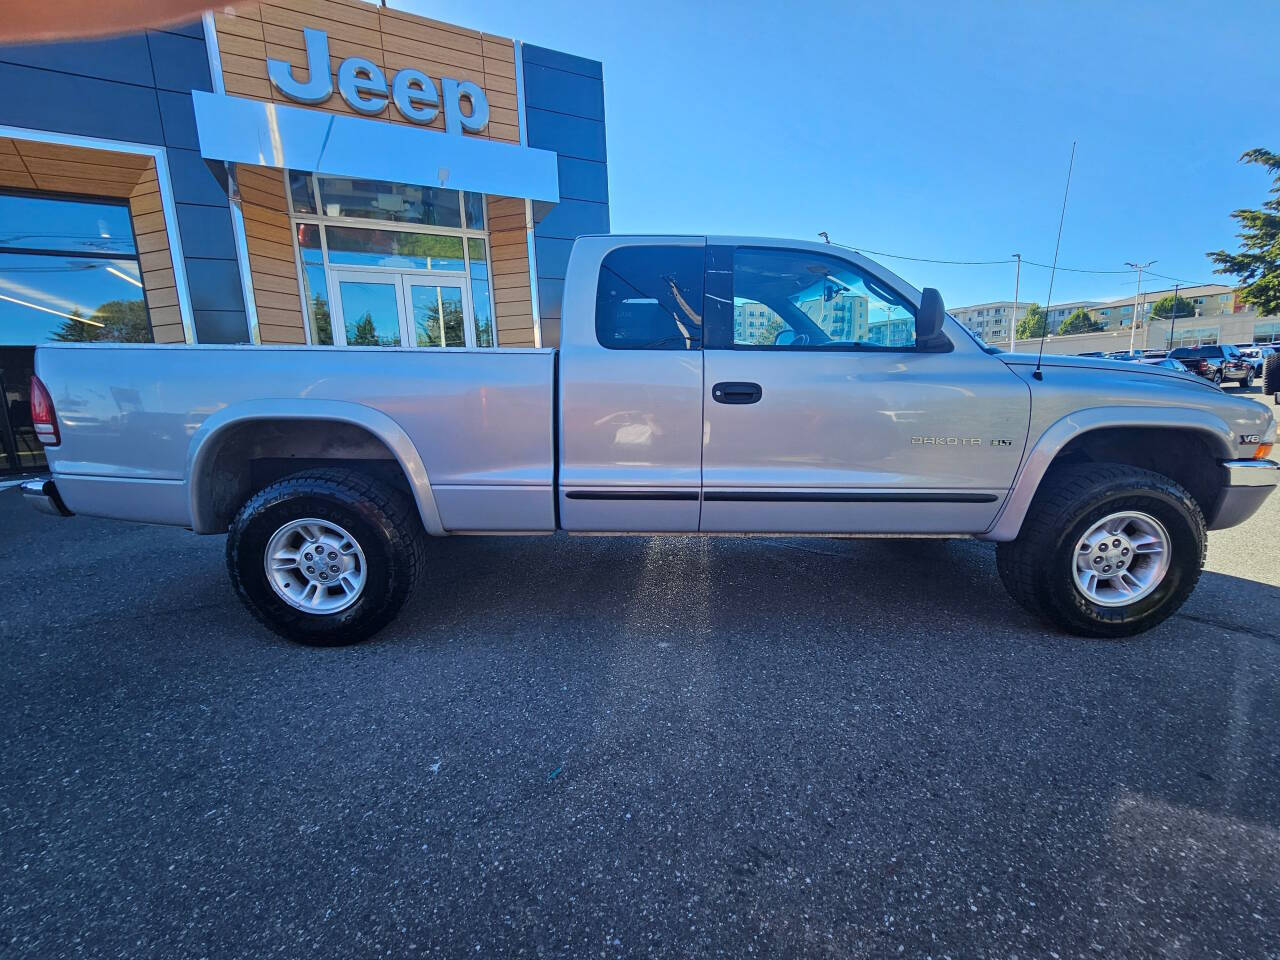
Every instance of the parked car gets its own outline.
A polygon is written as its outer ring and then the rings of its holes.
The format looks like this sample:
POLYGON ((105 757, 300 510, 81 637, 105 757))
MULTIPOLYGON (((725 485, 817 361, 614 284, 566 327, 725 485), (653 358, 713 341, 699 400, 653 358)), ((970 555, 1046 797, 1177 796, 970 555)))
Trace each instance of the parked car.
POLYGON ((1276 348, 1270 345, 1247 344, 1237 346, 1242 356, 1253 364, 1254 369, 1253 373, 1256 378, 1262 378, 1266 358, 1277 353, 1276 348))
POLYGON ((1166 356, 1151 357, 1142 358, 1139 362, 1145 365, 1160 367, 1173 370, 1184 373, 1190 373, 1187 367, 1179 360, 1175 358, 1166 356))
POLYGON ((1141 360, 1143 356, 1143 351, 1135 350, 1133 351, 1118 351, 1105 354, 1108 359, 1127 361, 1132 361, 1141 360))
MULTIPOLYGON (((1113 361, 992 352, 947 314, 936 289, 919 290, 853 251, 825 244, 734 238, 596 236, 576 240, 567 264, 560 349, 400 349, 56 344, 37 348, 32 406, 53 478, 26 483, 23 493, 43 511, 182 525, 200 534, 227 534, 228 571, 241 600, 268 628, 308 644, 346 643, 369 636, 393 619, 422 573, 449 561, 428 550, 429 538, 444 535, 574 532, 612 534, 778 534, 964 537, 995 541, 999 576, 1017 603, 1065 631, 1115 638, 1149 629, 1180 607, 1201 575, 1207 530, 1237 525, 1252 515, 1276 486, 1280 466, 1268 458, 1277 430, 1269 409, 1174 372, 1134 363, 1121 378, 1113 361), (830 306, 844 296, 857 303, 869 326, 830 306)), ((937 569, 920 573, 905 593, 926 604, 937 569)), ((761 591, 784 587, 783 569, 761 591)))
POLYGON ((1102 358, 1108 355, 1100 351, 1095 351, 1093 352, 1088 352, 1077 354, 1077 356, 1087 358, 1102 358))
POLYGON ((1182 361, 1192 372, 1219 385, 1234 383, 1238 386, 1251 387, 1254 375, 1254 365, 1241 355, 1238 349, 1232 344, 1176 348, 1168 355, 1182 361))

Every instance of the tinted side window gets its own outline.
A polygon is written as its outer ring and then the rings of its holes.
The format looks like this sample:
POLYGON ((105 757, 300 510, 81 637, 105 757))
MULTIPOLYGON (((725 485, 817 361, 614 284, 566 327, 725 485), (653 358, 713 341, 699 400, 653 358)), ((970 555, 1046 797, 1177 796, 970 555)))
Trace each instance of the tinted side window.
POLYGON ((895 291, 888 289, 846 261, 808 251, 741 247, 733 255, 733 346, 790 349, 833 348, 837 349, 876 348, 910 350, 915 348, 915 310, 895 291))
POLYGON ((596 316, 597 339, 602 346, 613 349, 700 350, 702 339, 703 277, 704 251, 703 246, 629 246, 612 251, 602 260, 597 293, 596 316))

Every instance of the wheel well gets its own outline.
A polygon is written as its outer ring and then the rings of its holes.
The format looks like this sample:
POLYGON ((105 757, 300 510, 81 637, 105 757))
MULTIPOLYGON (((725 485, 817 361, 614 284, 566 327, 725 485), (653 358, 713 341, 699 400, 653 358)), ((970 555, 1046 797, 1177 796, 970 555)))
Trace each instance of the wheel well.
POLYGON ((281 478, 310 468, 340 466, 363 471, 408 494, 412 500, 412 490, 404 470, 388 446, 367 429, 342 421, 296 419, 259 419, 232 424, 205 442, 216 444, 213 450, 204 453, 197 481, 197 502, 193 504, 193 517, 200 532, 225 531, 237 512, 252 495, 281 478))
POLYGON ((1126 464, 1159 473, 1177 482, 1191 494, 1206 517, 1210 517, 1220 494, 1221 482, 1218 461, 1213 448, 1205 437, 1196 431, 1176 428, 1150 428, 1124 427, 1092 430, 1073 438, 1055 457, 1049 469, 1062 464, 1099 462, 1126 464))

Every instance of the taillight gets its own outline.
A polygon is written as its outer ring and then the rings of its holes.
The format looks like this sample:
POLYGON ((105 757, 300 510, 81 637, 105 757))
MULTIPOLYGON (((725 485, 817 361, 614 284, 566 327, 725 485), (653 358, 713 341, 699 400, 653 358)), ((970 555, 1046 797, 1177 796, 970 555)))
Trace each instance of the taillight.
POLYGON ((30 404, 35 433, 38 439, 45 445, 59 445, 60 437, 53 402, 47 389, 38 376, 32 375, 30 387, 30 404))

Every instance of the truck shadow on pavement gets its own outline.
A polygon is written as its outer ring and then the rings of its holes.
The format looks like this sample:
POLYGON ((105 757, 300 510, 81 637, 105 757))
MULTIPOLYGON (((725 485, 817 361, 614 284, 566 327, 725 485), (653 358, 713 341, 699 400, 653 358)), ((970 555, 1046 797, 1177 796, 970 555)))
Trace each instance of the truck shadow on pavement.
POLYGON ((1172 944, 1188 956, 1268 956, 1280 894, 1280 647, 1276 634, 1277 586, 1209 572, 1183 611, 1152 632, 1124 642, 1085 641, 1043 628, 1003 594, 990 545, 967 541, 545 537, 433 541, 419 590, 399 619, 368 644, 311 650, 276 639, 241 609, 225 577, 222 539, 138 526, 12 512, 0 573, 17 584, 0 616, 3 646, 0 805, 10 818, 14 881, 0 896, 12 941, 61 952, 141 956, 295 953, 316 942, 345 957, 367 954, 371 936, 410 936, 432 955, 514 956, 535 943, 582 956, 610 937, 676 956, 692 943, 732 955, 975 955, 1158 956, 1172 944), (268 911, 225 908, 250 897, 268 911), (127 578, 110 564, 131 557, 127 578))
MULTIPOLYGON (((802 538, 701 538, 557 537, 490 539, 461 538, 433 542, 423 587, 388 633, 399 638, 482 620, 493 626, 535 615, 548 624, 591 624, 610 631, 659 620, 671 631, 725 631, 748 643, 753 633, 769 636, 819 632, 832 637, 976 637, 987 631, 1014 631, 1044 642, 1095 645, 1099 642, 1066 635, 1028 615, 1006 593, 995 572, 994 545, 964 540, 898 540, 802 538)), ((1187 605, 1153 634, 1175 629, 1180 617, 1280 641, 1280 628, 1271 612, 1280 608, 1280 587, 1206 571, 1187 605)))

